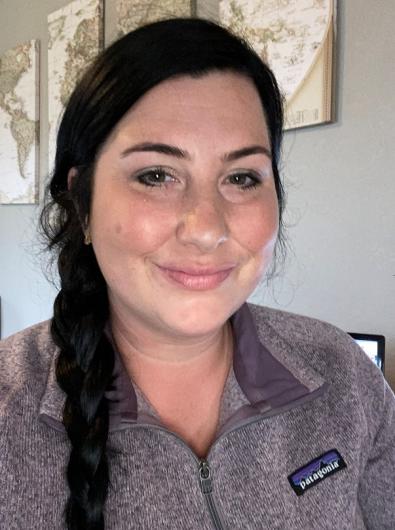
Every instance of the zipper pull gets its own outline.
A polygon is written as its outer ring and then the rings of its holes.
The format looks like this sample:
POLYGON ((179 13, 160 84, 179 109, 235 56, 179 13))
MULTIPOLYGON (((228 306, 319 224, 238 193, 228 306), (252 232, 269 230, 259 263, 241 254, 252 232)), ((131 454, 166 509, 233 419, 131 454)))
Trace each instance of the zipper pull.
POLYGON ((205 494, 209 494, 212 492, 212 488, 211 473, 209 465, 207 461, 203 460, 200 462, 199 469, 199 474, 201 485, 202 492, 205 494))

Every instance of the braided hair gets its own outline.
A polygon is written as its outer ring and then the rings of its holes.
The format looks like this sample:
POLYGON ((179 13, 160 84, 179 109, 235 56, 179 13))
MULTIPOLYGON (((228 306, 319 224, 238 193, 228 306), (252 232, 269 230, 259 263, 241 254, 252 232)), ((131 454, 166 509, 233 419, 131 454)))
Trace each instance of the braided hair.
POLYGON ((180 18, 148 24, 124 36, 101 53, 85 73, 70 97, 59 128, 54 170, 47 191, 46 203, 41 214, 41 226, 50 247, 56 254, 61 287, 55 301, 51 329, 52 338, 59 349, 56 368, 57 382, 66 395, 63 421, 71 446, 67 472, 69 494, 65 511, 65 519, 68 530, 102 530, 105 526, 105 504, 110 481, 110 472, 106 450, 109 428, 109 408, 105 393, 112 385, 114 353, 103 331, 110 315, 106 283, 98 265, 92 245, 85 245, 84 232, 90 212, 91 193, 97 159, 106 140, 123 115, 149 90, 166 79, 184 75, 199 77, 211 71, 235 71, 252 80, 259 94, 265 114, 271 143, 273 173, 279 206, 280 244, 282 240, 281 221, 284 204, 284 194, 278 170, 283 126, 282 99, 272 72, 245 42, 214 23, 199 19, 180 18))

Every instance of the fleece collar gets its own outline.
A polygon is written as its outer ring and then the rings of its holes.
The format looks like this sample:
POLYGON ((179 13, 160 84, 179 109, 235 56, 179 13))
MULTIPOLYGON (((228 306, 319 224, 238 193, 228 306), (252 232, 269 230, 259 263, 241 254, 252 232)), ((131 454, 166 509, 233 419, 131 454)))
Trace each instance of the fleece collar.
MULTIPOLYGON (((250 417, 265 413, 273 414, 277 411, 285 410, 314 397, 324 387, 322 377, 305 367, 301 367, 292 362, 292 355, 283 355, 284 351, 289 350, 289 345, 278 340, 274 342, 269 339, 274 330, 267 327, 267 334, 261 322, 259 335, 256 326, 255 307, 246 303, 230 318, 234 341, 233 365, 229 373, 221 400, 220 419, 218 430, 218 435, 250 417), (269 350, 267 343, 274 345, 269 350)), ((110 432, 125 429, 132 423, 145 423, 161 425, 158 415, 138 387, 131 381, 118 351, 114 348, 115 359, 113 372, 114 378, 113 388, 104 393, 109 402, 110 432)), ((41 420, 57 430, 64 431, 62 420, 62 412, 66 397, 56 382, 55 369, 57 355, 55 353, 51 364, 46 387, 40 406, 39 413, 41 420)))

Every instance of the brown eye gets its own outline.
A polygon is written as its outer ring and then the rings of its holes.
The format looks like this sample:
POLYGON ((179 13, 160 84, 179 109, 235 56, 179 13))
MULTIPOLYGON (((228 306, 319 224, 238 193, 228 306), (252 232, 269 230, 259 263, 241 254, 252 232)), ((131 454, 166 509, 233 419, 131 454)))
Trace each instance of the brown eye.
POLYGON ((152 169, 138 175, 137 180, 142 184, 146 186, 153 187, 160 187, 168 182, 173 180, 173 177, 164 170, 160 168, 156 169, 152 169))
POLYGON ((246 172, 241 172, 239 173, 235 173, 229 176, 228 179, 230 183, 235 185, 241 189, 244 190, 255 188, 261 183, 260 181, 254 174, 246 172))

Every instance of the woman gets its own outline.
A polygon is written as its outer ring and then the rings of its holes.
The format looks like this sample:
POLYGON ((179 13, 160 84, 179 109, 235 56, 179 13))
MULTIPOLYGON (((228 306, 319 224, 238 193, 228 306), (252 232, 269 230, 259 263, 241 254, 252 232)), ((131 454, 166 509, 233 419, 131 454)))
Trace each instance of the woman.
POLYGON ((1 355, 0 528, 137 529, 257 529, 356 528, 383 529, 395 528, 394 487, 395 442, 394 397, 379 372, 347 335, 326 323, 244 303, 270 264, 276 243, 281 242, 283 194, 278 168, 282 126, 282 102, 272 73, 246 44, 216 25, 202 20, 177 19, 153 24, 134 31, 109 47, 86 73, 72 95, 59 130, 55 169, 50 185, 51 201, 42 216, 50 247, 57 251, 61 288, 55 302, 53 319, 3 341, 1 355))

